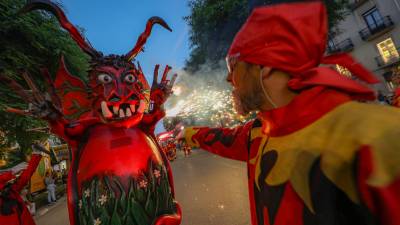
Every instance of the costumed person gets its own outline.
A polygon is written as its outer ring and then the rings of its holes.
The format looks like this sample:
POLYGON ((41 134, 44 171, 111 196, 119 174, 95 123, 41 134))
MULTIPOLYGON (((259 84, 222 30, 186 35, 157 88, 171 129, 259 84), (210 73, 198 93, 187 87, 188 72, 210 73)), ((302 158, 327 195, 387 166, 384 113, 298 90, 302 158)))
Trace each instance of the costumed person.
POLYGON ((32 148, 33 149, 32 156, 27 167, 21 174, 17 179, 11 171, 0 174, 0 225, 34 225, 35 223, 29 210, 26 205, 24 201, 19 194, 26 185, 27 185, 36 169, 42 157, 41 146, 37 145, 33 145, 32 148))
POLYGON ((172 161, 176 159, 176 146, 173 139, 172 140, 168 140, 168 143, 166 149, 166 154, 169 160, 172 161))
POLYGON ((398 107, 400 108, 400 87, 396 89, 394 93, 392 104, 393 106, 398 107))
POLYGON ((183 146, 183 149, 185 157, 189 156, 191 153, 191 147, 187 144, 185 143, 181 146, 183 146))
POLYGON ((179 136, 184 135, 187 143, 224 157, 247 162, 251 220, 252 225, 319 225, 370 224, 400 225, 400 110, 393 107, 361 103, 355 100, 375 100, 375 92, 362 84, 338 73, 332 67, 337 64, 346 68, 358 79, 371 84, 379 82, 374 76, 350 56, 343 53, 324 56, 327 39, 327 12, 322 2, 291 3, 255 8, 235 37, 227 55, 228 73, 227 81, 232 84, 235 106, 238 112, 245 114, 251 111, 259 111, 256 119, 234 129, 198 127, 187 128, 179 136))
POLYGON ((155 16, 150 18, 133 48, 122 55, 105 55, 92 47, 88 41, 68 19, 59 5, 48 0, 29 0, 25 6, 20 10, 19 15, 36 10, 43 10, 55 17, 59 23, 88 57, 89 68, 81 68, 88 71, 85 82, 69 72, 62 56, 54 81, 48 70, 42 69, 41 74, 47 85, 47 89, 45 93, 37 87, 29 74, 25 72, 21 74, 31 90, 25 90, 19 83, 5 75, 0 76, 0 81, 7 85, 29 105, 28 109, 17 109, 9 107, 7 111, 44 120, 48 123, 51 132, 66 142, 71 152, 71 166, 68 174, 67 194, 70 225, 98 224, 177 225, 181 223, 181 208, 175 200, 172 172, 168 159, 157 142, 154 132, 156 125, 165 115, 163 105, 172 92, 172 88, 177 75, 169 76, 172 67, 166 66, 159 80, 159 65, 155 66, 152 86, 148 83, 139 63, 135 58, 142 51, 154 25, 173 31, 164 20, 155 16))

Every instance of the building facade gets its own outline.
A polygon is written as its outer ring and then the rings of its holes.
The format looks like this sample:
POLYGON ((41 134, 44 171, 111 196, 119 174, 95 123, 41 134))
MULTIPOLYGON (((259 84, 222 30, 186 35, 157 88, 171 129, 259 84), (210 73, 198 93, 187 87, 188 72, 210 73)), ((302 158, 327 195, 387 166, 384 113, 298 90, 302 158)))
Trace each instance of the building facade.
MULTIPOLYGON (((370 70, 374 72, 381 81, 381 84, 375 86, 376 89, 385 95, 391 96, 395 88, 400 87, 400 0, 350 0, 349 12, 343 21, 338 24, 338 31, 336 35, 330 35, 328 43, 328 52, 332 53, 342 51, 348 52, 366 67, 370 70)), ((340 70, 343 68, 337 68, 340 70)))

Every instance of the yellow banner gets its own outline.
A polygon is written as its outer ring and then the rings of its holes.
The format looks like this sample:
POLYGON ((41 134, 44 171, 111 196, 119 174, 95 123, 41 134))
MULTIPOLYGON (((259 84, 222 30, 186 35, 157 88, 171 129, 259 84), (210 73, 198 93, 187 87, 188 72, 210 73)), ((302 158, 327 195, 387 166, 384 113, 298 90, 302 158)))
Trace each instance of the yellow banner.
MULTIPOLYGON (((45 178, 46 172, 52 172, 51 159, 49 155, 44 155, 46 156, 43 156, 36 170, 32 176, 31 178, 30 185, 30 192, 33 193, 45 189, 46 187, 44 180, 45 178)), ((48 142, 45 146, 48 151, 49 147, 48 142)))

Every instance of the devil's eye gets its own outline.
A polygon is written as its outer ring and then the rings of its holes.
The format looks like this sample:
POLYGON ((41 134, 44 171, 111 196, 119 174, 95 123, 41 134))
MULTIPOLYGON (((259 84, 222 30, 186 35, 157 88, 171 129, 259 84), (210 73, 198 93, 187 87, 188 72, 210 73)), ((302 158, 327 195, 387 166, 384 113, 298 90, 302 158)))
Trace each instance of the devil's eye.
POLYGON ((124 77, 126 78, 124 78, 127 83, 134 83, 136 81, 136 77, 134 75, 130 74, 129 74, 124 77))
POLYGON ((98 77, 98 79, 101 83, 106 84, 112 82, 112 77, 110 75, 106 74, 100 74, 98 77))

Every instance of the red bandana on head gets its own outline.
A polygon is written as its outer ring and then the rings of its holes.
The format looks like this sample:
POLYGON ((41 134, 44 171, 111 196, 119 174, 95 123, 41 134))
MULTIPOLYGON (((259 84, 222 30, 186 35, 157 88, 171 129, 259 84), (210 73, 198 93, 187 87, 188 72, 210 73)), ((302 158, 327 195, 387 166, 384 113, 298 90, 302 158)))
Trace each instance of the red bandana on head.
POLYGON ((327 86, 335 88, 347 93, 355 99, 373 100, 376 97, 374 91, 363 85, 340 74, 335 70, 328 67, 319 67, 320 64, 338 64, 348 69, 353 75, 361 80, 371 84, 379 82, 374 75, 357 62, 349 55, 344 53, 327 56, 324 56, 327 38, 327 15, 326 10, 322 2, 313 2, 303 3, 296 3, 282 4, 266 7, 261 7, 254 9, 250 16, 237 34, 230 48, 227 58, 235 58, 238 60, 254 64, 266 66, 288 72, 292 77, 288 84, 291 89, 298 90, 313 86, 327 86))

